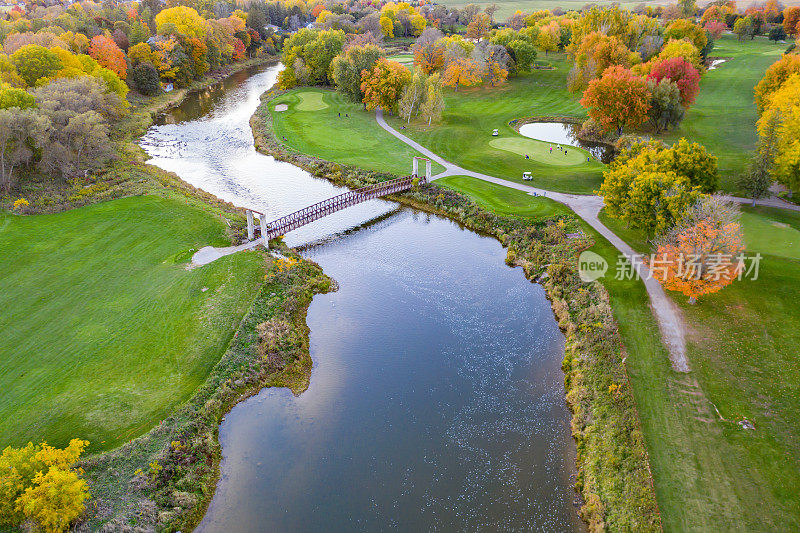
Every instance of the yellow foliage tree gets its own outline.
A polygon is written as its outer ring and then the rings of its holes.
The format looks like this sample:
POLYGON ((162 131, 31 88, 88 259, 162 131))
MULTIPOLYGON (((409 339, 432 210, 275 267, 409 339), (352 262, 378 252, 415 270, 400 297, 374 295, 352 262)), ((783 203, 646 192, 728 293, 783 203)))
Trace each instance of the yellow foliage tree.
POLYGON ((52 466, 46 473, 38 472, 33 479, 33 486, 26 488, 25 493, 17 500, 17 506, 26 518, 36 523, 42 531, 49 533, 59 533, 67 530, 72 522, 82 514, 85 508, 84 502, 89 496, 88 488, 85 480, 81 479, 75 471, 52 466))
POLYGON ((459 58, 450 62, 445 69, 442 79, 443 84, 452 87, 457 91, 459 86, 471 86, 479 84, 482 79, 482 72, 480 67, 474 59, 470 58, 459 58))
POLYGON ((84 502, 89 495, 85 484, 71 468, 88 445, 88 441, 73 438, 65 449, 56 448, 44 443, 37 445, 30 443, 24 447, 18 448, 7 447, 0 456, 0 526, 13 527, 27 520, 31 520, 47 531, 64 531, 69 523, 83 512, 84 502))
POLYGON ((792 74, 778 89, 767 97, 767 106, 758 122, 758 131, 763 140, 771 139, 775 140, 772 176, 785 185, 793 189, 800 188, 800 127, 800 74, 792 74))
MULTIPOLYGON (((204 38, 208 30, 208 24, 204 18, 199 15, 197 11, 189 7, 183 6, 176 6, 161 11, 154 17, 158 34, 165 34, 169 24, 174 25, 174 31, 187 37, 191 37, 204 38)), ((241 21, 241 25, 244 26, 244 22, 238 17, 233 17, 241 21)))

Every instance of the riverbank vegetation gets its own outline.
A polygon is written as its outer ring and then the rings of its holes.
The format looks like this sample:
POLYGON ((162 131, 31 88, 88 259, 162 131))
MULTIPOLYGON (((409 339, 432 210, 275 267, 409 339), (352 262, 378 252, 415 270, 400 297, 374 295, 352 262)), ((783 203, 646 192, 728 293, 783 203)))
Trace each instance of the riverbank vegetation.
MULTIPOLYGON (((468 178, 446 178, 446 187, 427 186, 391 197, 407 204, 456 219, 473 230, 493 235, 509 248, 508 263, 522 266, 530 280, 540 279, 548 292, 555 312, 567 337, 567 353, 564 363, 569 404, 573 412, 572 428, 578 447, 579 478, 577 488, 585 500, 580 513, 593 529, 607 527, 613 530, 660 530, 660 520, 653 490, 647 456, 624 364, 621 345, 605 291, 599 283, 583 286, 578 277, 573 257, 593 244, 586 235, 571 239, 566 235, 579 229, 580 222, 564 208, 545 198, 516 198, 516 191, 491 201, 510 212, 520 205, 532 206, 526 210, 539 216, 525 219, 515 215, 497 216, 450 188, 468 178)), ((386 175, 364 171, 356 167, 339 165, 288 150, 276 139, 272 119, 276 91, 269 91, 262 96, 262 103, 251 121, 257 149, 274 157, 294 163, 317 175, 354 188, 386 179, 386 175)), ((472 189, 492 194, 494 186, 475 181, 472 189)))
MULTIPOLYGON (((131 102, 137 103, 139 96, 157 96, 174 89, 190 87, 209 74, 216 74, 246 60, 273 56, 281 42, 263 25, 257 30, 247 26, 247 19, 263 6, 259 5, 249 13, 221 5, 224 16, 201 15, 190 7, 156 8, 137 3, 101 6, 90 2, 44 8, 17 6, 0 19, 0 132, 0 192, 3 204, 8 205, 30 190, 68 189, 77 181, 94 189, 101 188, 94 175, 108 169, 110 162, 126 157, 126 127, 131 102)), ((26 198, 32 210, 42 206, 26 198)))
MULTIPOLYGON (((223 416, 232 406, 267 386, 287 387, 297 394, 307 389, 311 366, 308 350, 308 329, 305 322, 307 308, 314 294, 333 290, 334 284, 315 263, 300 259, 291 250, 281 247, 282 258, 267 258, 266 271, 256 297, 222 356, 211 368, 203 382, 189 400, 172 412, 156 427, 144 435, 110 452, 88 458, 81 462, 93 496, 92 504, 85 519, 90 529, 120 530, 129 527, 164 531, 190 530, 200 521, 214 491, 221 452, 218 440, 218 427, 223 416)), ((261 262, 263 254, 253 253, 261 262)))

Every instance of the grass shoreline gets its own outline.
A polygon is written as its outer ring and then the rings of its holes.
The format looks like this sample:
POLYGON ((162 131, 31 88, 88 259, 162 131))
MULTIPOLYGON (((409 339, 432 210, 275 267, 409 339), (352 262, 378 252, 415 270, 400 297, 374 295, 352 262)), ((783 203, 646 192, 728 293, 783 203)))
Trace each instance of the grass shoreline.
MULTIPOLYGON (((288 387, 297 394, 307 387, 311 363, 308 353, 308 330, 305 320, 307 308, 314 294, 335 290, 335 284, 315 263, 303 260, 284 247, 282 254, 300 260, 290 267, 281 267, 265 255, 265 278, 218 360, 203 381, 189 398, 149 431, 111 450, 86 456, 80 461, 93 496, 84 515, 75 526, 75 530, 126 531, 150 530, 171 531, 192 529, 201 519, 216 487, 221 452, 218 439, 219 421, 234 405, 268 386, 288 387), (259 329, 260 325, 276 320, 284 324, 278 337, 267 342, 259 329)), ((244 217, 241 209, 182 181, 177 175, 147 164, 147 156, 135 140, 150 127, 158 114, 181 103, 188 96, 245 69, 278 61, 277 57, 265 57, 236 64, 210 74, 186 88, 135 103, 128 117, 114 127, 112 134, 119 157, 89 179, 55 185, 38 180, 23 184, 23 193, 31 203, 21 214, 30 215, 61 212, 129 197, 156 196, 199 209, 215 219, 227 221, 224 240, 238 242, 244 235, 244 217)), ((0 198, 0 209, 9 208, 15 198, 0 198)))
MULTIPOLYGON (((574 260, 579 252, 592 246, 591 238, 568 239, 565 234, 581 227, 578 218, 557 213, 537 224, 519 217, 496 215, 483 209, 463 195, 445 188, 427 186, 387 198, 410 206, 456 220, 471 230, 497 238, 508 250, 507 263, 522 267, 529 280, 542 283, 560 327, 566 336, 566 351, 563 365, 568 404, 572 413, 572 432, 578 448, 578 481, 576 488, 583 498, 580 514, 592 529, 661 531, 661 522, 646 450, 624 360, 624 351, 605 287, 596 282, 585 287, 578 279, 574 260)), ((257 150, 305 169, 314 175, 354 188, 386 179, 389 175, 331 162, 301 153, 280 143, 273 132, 270 102, 287 92, 274 88, 262 94, 261 103, 250 121, 257 150)))

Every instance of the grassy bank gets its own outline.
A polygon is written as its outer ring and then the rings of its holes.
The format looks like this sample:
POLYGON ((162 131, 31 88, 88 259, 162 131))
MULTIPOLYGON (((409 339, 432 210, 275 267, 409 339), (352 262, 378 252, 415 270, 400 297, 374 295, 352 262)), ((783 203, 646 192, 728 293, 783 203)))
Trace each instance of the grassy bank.
MULTIPOLYGON (((748 251, 764 254, 758 279, 738 282, 713 295, 702 297, 697 305, 689 306, 682 295, 673 294, 689 326, 688 348, 693 374, 682 379, 653 367, 650 361, 630 361, 635 368, 634 383, 642 386, 642 418, 652 427, 646 434, 651 451, 660 504, 666 523, 675 525, 672 529, 709 529, 716 527, 757 531, 794 530, 800 526, 800 481, 797 477, 800 443, 793 429, 798 423, 797 400, 799 396, 800 359, 797 355, 799 314, 794 300, 800 289, 800 233, 800 214, 776 209, 743 207, 742 221, 748 251), (756 426, 755 431, 744 431, 738 423, 746 418, 756 426)), ((645 238, 637 232, 625 229, 617 220, 603 216, 604 223, 638 250, 647 251, 645 238)))
POLYGON ((242 253, 191 271, 185 267, 193 252, 206 245, 228 245, 224 221, 176 197, 127 197, 53 215, 30 216, 0 215, 0 276, 4 288, 0 295, 0 327, 5 332, 0 341, 3 365, 0 374, 0 442, 7 446, 44 440, 62 446, 75 436, 91 441, 91 451, 111 449, 147 431, 192 394, 218 359, 257 290, 263 262, 258 253, 242 253))
MULTIPOLYGON (((351 101, 340 93, 325 89, 304 87, 289 91, 273 99, 269 107, 276 137, 292 150, 332 162, 355 166, 372 171, 392 173, 401 176, 411 174, 412 158, 420 154, 385 131, 377 124, 374 113, 365 111, 362 105, 351 101), (286 111, 275 111, 275 106, 287 105, 286 111)), ((434 174, 445 170, 434 162, 433 169, 434 174)))
MULTIPOLYGON (((583 285, 577 275, 575 258, 580 251, 593 245, 590 237, 571 239, 566 234, 580 228, 580 222, 547 199, 527 196, 525 200, 508 195, 492 202, 509 213, 524 203, 526 212, 535 215, 531 217, 499 216, 484 209, 464 195, 451 190, 467 178, 448 178, 446 187, 426 186, 392 197, 406 204, 454 218, 473 230, 495 236, 509 248, 508 261, 524 268, 529 280, 542 279, 561 327, 568 339, 564 365, 568 395, 567 400, 573 413, 572 428, 578 451, 579 478, 576 487, 584 498, 580 513, 593 529, 652 531, 660 529, 660 519, 651 482, 649 465, 624 364, 621 343, 605 290, 599 283, 583 285)), ((275 140, 270 109, 274 91, 262 95, 262 103, 251 121, 257 148, 264 152, 299 165, 317 174, 353 188, 386 177, 351 167, 343 167, 308 156, 287 151, 284 144, 275 140)), ((470 187, 486 198, 493 192, 476 181, 470 187)))
POLYGON ((297 394, 307 389, 311 366, 308 350, 308 329, 305 322, 306 311, 314 294, 331 290, 333 285, 316 264, 302 260, 286 248, 281 253, 298 260, 291 263, 268 259, 268 269, 258 294, 223 355, 191 398, 153 430, 115 450, 82 461, 93 497, 85 524, 94 531, 102 526, 111 531, 190 531, 201 519, 216 487, 221 450, 218 440, 218 429, 221 418, 232 406, 266 386, 288 387, 297 394))

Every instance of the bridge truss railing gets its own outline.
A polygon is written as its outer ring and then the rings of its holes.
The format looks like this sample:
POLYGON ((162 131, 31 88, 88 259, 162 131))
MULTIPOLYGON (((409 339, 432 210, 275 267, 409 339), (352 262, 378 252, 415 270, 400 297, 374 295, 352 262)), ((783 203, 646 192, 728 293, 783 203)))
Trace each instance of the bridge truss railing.
POLYGON ((264 214, 251 209, 247 209, 248 239, 253 240, 255 233, 253 214, 259 214, 261 236, 266 247, 270 239, 284 235, 289 232, 345 208, 376 198, 410 189, 416 184, 424 184, 426 179, 415 175, 386 181, 358 189, 348 191, 289 214, 267 223, 264 214))

